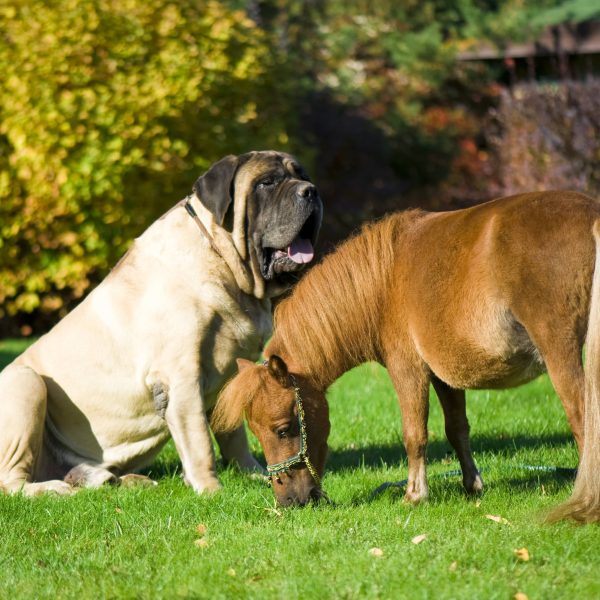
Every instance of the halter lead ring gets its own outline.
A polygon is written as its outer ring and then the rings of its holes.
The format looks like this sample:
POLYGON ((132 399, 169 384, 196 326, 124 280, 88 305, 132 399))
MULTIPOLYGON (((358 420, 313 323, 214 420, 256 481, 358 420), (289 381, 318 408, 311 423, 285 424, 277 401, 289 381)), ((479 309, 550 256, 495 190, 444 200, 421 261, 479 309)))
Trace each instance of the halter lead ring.
POLYGON ((294 465, 304 463, 318 486, 321 486, 321 480, 310 460, 308 453, 307 436, 306 429, 305 416, 299 388, 294 377, 290 373, 290 377, 294 390, 294 397, 297 408, 298 420, 300 431, 300 448, 298 453, 282 462, 266 466, 269 478, 272 482, 273 477, 282 472, 288 472, 294 465))

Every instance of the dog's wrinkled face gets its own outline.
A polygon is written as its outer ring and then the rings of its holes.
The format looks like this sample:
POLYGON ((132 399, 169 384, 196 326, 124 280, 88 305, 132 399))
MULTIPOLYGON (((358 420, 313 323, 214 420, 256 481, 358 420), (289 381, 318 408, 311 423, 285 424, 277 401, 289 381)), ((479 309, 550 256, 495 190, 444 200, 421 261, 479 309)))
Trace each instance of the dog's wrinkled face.
POLYGON ((271 151, 266 151, 226 157, 214 165, 195 183, 194 190, 201 201, 214 215, 218 223, 227 229, 236 232, 243 231, 249 254, 265 280, 283 284, 291 283, 294 273, 304 268, 314 258, 314 249, 322 219, 322 202, 317 191, 296 159, 288 154, 271 151))

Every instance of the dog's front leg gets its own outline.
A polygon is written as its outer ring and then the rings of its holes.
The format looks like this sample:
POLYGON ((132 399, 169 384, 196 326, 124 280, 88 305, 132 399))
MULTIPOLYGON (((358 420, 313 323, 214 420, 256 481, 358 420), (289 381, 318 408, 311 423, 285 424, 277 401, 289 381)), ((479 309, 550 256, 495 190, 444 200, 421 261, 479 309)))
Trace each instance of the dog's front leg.
POLYGON ((225 464, 236 464, 241 471, 253 473, 266 474, 266 470, 258 463, 251 453, 248 444, 247 436, 243 425, 230 432, 215 432, 215 437, 219 446, 223 460, 225 464))
POLYGON ((215 491, 221 487, 216 475, 215 457, 210 435, 210 430, 204 407, 201 387, 198 377, 178 381, 175 385, 170 385, 168 405, 165 414, 166 421, 182 463, 185 482, 193 488, 197 493, 209 493, 215 491))

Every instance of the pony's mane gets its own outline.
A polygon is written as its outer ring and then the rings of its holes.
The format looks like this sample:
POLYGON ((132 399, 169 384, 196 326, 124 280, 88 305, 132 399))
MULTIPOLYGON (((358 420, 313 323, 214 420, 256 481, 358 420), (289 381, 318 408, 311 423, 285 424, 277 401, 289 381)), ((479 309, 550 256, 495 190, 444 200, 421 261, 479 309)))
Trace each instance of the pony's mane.
POLYGON ((325 388, 345 371, 363 362, 379 358, 380 311, 386 299, 398 247, 399 236, 423 213, 417 209, 394 214, 376 222, 364 226, 360 232, 340 245, 300 281, 291 295, 276 307, 274 319, 274 335, 266 351, 268 355, 278 354, 298 365, 320 388, 325 388))
POLYGON ((219 394, 217 401, 211 415, 211 428, 216 432, 231 432, 242 424, 245 411, 252 402, 259 392, 263 391, 264 387, 263 370, 266 374, 266 369, 248 368, 241 371, 224 386, 219 394))

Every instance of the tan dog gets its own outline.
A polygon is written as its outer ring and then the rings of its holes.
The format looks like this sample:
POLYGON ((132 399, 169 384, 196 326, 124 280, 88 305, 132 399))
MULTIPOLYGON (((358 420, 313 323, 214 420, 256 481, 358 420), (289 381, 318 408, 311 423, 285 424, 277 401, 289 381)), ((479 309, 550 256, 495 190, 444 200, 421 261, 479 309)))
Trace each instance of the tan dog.
MULTIPOLYGON (((287 288, 298 270, 311 260, 322 216, 322 204, 316 190, 292 156, 274 152, 253 152, 239 157, 229 156, 217 163, 195 183, 193 195, 181 202, 145 231, 106 279, 74 310, 0 373, 0 486, 7 490, 35 494, 47 491, 70 493, 72 484, 96 486, 149 464, 171 434, 182 462, 186 482, 199 493, 219 488, 207 416, 224 381, 231 375, 236 355, 256 359, 271 330, 271 298, 287 288)), ((216 436, 225 461, 236 461, 242 469, 259 468, 248 449, 244 431, 216 436)))
POLYGON ((406 500, 415 504, 427 497, 426 459, 429 386, 433 384, 443 408, 447 436, 460 461, 466 492, 480 492, 484 486, 471 454, 464 389, 512 387, 524 383, 547 371, 564 407, 581 456, 573 498, 554 515, 586 521, 600 521, 600 203, 573 192, 540 192, 509 197, 455 212, 431 213, 408 210, 368 226, 313 268, 275 312, 275 333, 265 352, 269 359, 265 367, 239 360, 240 374, 226 387, 212 417, 216 429, 226 430, 236 427, 244 415, 264 448, 277 498, 283 504, 304 503, 320 497, 319 480, 324 470, 329 424, 325 391, 343 372, 367 360, 377 360, 386 366, 398 394, 408 465, 406 500), (582 362, 583 342, 587 343, 585 373, 582 362))

